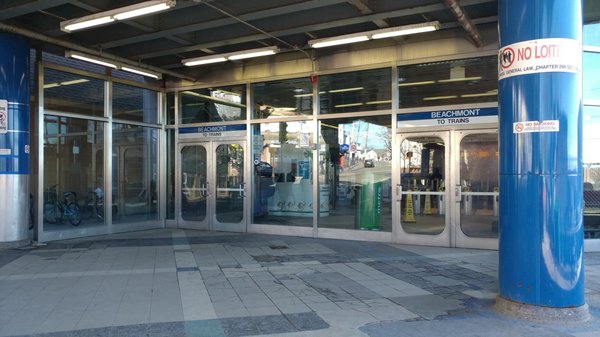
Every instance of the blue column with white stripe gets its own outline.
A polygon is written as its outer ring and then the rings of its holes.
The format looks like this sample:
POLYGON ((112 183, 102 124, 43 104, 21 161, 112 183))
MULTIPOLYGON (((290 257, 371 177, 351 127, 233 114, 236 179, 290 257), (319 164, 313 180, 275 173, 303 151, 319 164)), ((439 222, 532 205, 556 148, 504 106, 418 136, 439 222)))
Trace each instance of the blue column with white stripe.
POLYGON ((0 243, 7 242, 18 242, 28 239, 29 201, 29 194, 28 185, 30 160, 29 113, 29 78, 29 45, 28 41, 20 37, 0 32, 0 215, 0 243))
POLYGON ((500 180, 499 275, 499 294, 502 300, 541 307, 560 308, 580 307, 584 305, 582 156, 581 143, 582 104, 581 73, 582 3, 578 0, 500 0, 498 13, 500 39, 499 62, 500 180))

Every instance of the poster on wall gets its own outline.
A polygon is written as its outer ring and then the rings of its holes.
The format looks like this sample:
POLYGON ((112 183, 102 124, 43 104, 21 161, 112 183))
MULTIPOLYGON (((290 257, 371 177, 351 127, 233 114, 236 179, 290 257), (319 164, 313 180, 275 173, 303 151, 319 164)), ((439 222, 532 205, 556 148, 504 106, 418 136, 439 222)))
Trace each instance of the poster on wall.
POLYGON ((6 100, 0 100, 0 134, 6 134, 8 130, 8 101, 6 100))

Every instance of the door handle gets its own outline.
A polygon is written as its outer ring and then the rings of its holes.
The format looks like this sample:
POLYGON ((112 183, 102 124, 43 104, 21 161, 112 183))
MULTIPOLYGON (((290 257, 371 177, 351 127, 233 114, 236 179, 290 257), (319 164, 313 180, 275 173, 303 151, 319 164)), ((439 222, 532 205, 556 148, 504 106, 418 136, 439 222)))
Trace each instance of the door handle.
POLYGON ((240 185, 240 195, 242 198, 246 198, 247 197, 246 194, 246 184, 245 182, 241 184, 240 185))
POLYGON ((461 185, 456 185, 455 188, 455 195, 457 203, 462 201, 462 189, 461 185))
POLYGON ((401 184, 397 184, 396 189, 396 194, 398 198, 397 200, 398 202, 402 201, 402 193, 403 189, 401 184))

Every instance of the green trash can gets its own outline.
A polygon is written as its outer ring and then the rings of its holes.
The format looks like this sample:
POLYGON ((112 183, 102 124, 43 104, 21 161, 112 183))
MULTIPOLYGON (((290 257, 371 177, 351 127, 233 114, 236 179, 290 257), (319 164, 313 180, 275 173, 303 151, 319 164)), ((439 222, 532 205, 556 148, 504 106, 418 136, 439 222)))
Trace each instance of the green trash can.
POLYGON ((360 229, 367 230, 380 230, 381 223, 382 201, 382 182, 377 182, 375 183, 368 183, 360 188, 359 201, 358 223, 360 229))

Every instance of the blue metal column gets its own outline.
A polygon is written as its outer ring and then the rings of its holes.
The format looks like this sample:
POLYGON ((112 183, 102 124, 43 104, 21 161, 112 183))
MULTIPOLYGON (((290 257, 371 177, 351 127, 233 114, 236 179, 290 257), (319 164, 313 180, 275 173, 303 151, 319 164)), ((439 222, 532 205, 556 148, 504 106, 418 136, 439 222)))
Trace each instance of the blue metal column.
POLYGON ((29 206, 29 194, 28 185, 30 156, 29 152, 29 98, 29 46, 28 41, 20 37, 8 34, 0 33, 0 243, 15 243, 26 240, 28 236, 29 206))
POLYGON ((500 38, 499 65, 500 170, 499 285, 499 301, 542 307, 559 308, 572 308, 584 305, 582 155, 581 144, 582 115, 581 58, 582 5, 580 0, 500 0, 498 17, 500 38))

